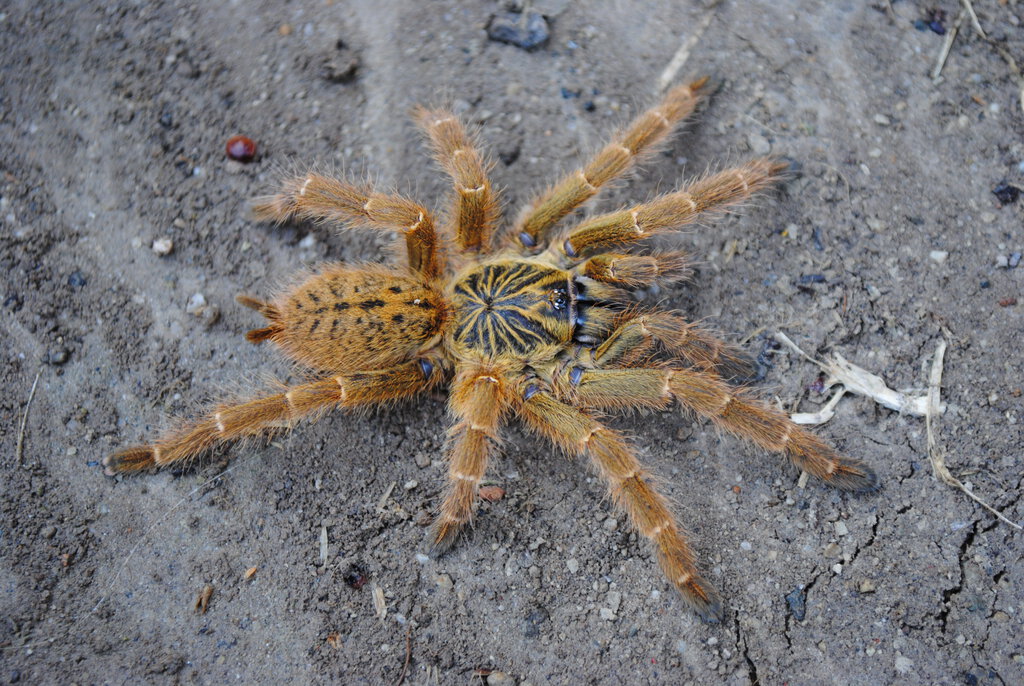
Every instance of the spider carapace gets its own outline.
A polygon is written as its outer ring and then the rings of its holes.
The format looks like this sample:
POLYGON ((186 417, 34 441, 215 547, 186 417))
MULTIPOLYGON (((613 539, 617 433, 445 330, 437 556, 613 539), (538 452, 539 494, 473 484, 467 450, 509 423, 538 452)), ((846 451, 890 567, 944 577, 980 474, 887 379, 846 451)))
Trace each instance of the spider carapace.
POLYGON ((398 232, 408 261, 400 266, 327 263, 269 301, 243 296, 239 301, 265 315, 267 324, 246 334, 250 342, 269 342, 310 371, 303 382, 241 401, 226 401, 148 444, 119 450, 103 461, 110 475, 188 461, 220 443, 271 432, 331 409, 382 406, 449 384, 448 486, 431 533, 436 548, 451 544, 476 512, 479 486, 505 423, 515 418, 571 455, 587 456, 607 484, 612 500, 651 543, 666 577, 704 619, 722 617, 722 599, 702 575, 674 514, 624 436, 600 422, 602 412, 633 408, 667 409, 675 404, 764 449, 786 455, 794 465, 831 485, 854 493, 875 490, 878 477, 865 463, 840 455, 822 439, 791 422, 786 414, 758 399, 737 381, 754 375, 750 358, 679 313, 637 305, 636 293, 689 275, 683 252, 653 250, 646 238, 675 232, 714 212, 739 204, 777 179, 785 166, 766 157, 695 180, 684 187, 646 202, 560 226, 565 218, 653 151, 701 99, 705 80, 672 88, 656 106, 642 113, 584 165, 548 188, 508 227, 502 228, 486 161, 458 118, 449 111, 421 109, 416 116, 455 187, 447 220, 438 227, 431 211, 416 202, 315 172, 286 180, 280 193, 255 200, 256 218, 280 222, 298 218, 398 232))

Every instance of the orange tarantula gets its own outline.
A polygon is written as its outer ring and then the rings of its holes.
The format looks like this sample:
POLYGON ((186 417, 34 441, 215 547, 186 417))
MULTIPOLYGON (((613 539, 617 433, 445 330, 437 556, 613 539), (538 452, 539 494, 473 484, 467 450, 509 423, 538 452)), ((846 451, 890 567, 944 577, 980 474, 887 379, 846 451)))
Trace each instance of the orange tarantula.
POLYGON ((630 307, 631 291, 687 276, 683 253, 642 251, 645 238, 679 230, 705 213, 736 205, 773 182, 785 168, 777 161, 761 158, 701 179, 651 201, 556 229, 559 222, 657 147, 700 101, 706 79, 671 89, 656 106, 642 113, 586 164, 544 191, 508 230, 500 231, 498 201, 487 175, 488 165, 459 119, 449 111, 420 109, 416 116, 455 187, 447 220, 438 226, 429 210, 410 200, 316 173, 287 180, 279 193, 254 201, 258 219, 282 222, 295 218, 393 231, 404 236, 408 263, 402 266, 329 264, 268 302, 244 296, 238 301, 264 315, 267 325, 246 334, 251 342, 270 341, 311 372, 306 382, 243 402, 220 404, 200 418, 146 445, 119 450, 103 461, 110 475, 188 461, 221 442, 267 433, 335 407, 352 408, 380 405, 421 394, 443 383, 449 383, 450 437, 447 489, 431 534, 436 549, 448 546, 474 515, 480 484, 504 423, 515 417, 571 455, 588 455, 638 532, 651 541, 665 575, 702 617, 712 622, 722 616, 721 597, 702 576, 680 526, 627 440, 599 420, 601 411, 631 408, 665 409, 676 403, 727 431, 774 452, 784 453, 797 467, 840 489, 856 492, 875 490, 878 477, 866 464, 844 456, 735 383, 753 372, 751 359, 676 312, 630 307))

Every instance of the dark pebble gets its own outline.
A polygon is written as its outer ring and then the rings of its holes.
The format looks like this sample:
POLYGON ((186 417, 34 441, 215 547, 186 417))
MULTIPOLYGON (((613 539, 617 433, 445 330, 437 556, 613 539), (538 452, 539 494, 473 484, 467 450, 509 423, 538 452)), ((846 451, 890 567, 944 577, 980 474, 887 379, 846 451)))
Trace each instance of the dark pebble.
POLYGON ((792 615, 797 621, 801 621, 805 618, 806 610, 806 594, 803 586, 799 586, 784 597, 789 606, 792 615))
POLYGON ((368 580, 368 576, 358 565, 351 565, 344 576, 344 580, 346 584, 355 590, 358 590, 362 588, 368 580))
POLYGON ((937 21, 932 21, 928 23, 928 28, 933 32, 938 35, 945 35, 946 29, 941 22, 937 21))
POLYGON ((592 112, 596 110, 596 106, 592 100, 586 100, 583 105, 584 110, 588 112, 592 112))
POLYGON ((1018 252, 1015 252, 1010 254, 1008 261, 1008 267, 1015 268, 1019 265, 1021 261, 1022 253, 1018 252))
POLYGON ((986 280, 982 280, 979 285, 981 289, 986 289, 991 287, 991 285, 990 281, 986 280))
POLYGON ((523 633, 526 638, 537 638, 540 634, 540 625, 547 621, 550 616, 548 611, 542 607, 537 607, 530 612, 525 618, 523 622, 523 633))
POLYGON ((801 284, 819 283, 823 283, 826 281, 826 277, 822 274, 810 274, 808 275, 801 275, 799 280, 801 284))
POLYGON ((995 187, 992 192, 1002 204, 1011 204, 1016 202, 1019 198, 1021 193, 1021 189, 1005 182, 1002 182, 995 187))
POLYGON ((819 251, 823 251, 824 247, 822 241, 822 233, 820 227, 815 227, 812 232, 813 242, 815 249, 819 251))
POLYGON ((547 23, 543 16, 534 10, 523 15, 518 13, 506 13, 494 17, 487 28, 488 36, 491 40, 508 43, 520 48, 529 50, 543 45, 548 39, 550 34, 547 23))
POLYGON ((87 282, 84 276, 79 271, 75 271, 67 278, 67 284, 75 288, 80 288, 85 286, 87 282))
POLYGON ((579 97, 581 92, 578 88, 576 91, 563 87, 560 90, 563 99, 570 99, 579 97))

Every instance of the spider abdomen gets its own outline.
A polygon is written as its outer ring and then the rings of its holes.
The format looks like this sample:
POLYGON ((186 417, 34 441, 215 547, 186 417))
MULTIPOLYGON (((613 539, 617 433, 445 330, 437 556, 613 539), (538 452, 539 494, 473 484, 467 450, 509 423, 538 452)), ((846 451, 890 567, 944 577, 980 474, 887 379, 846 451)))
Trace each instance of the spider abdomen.
POLYGON ((453 284, 450 297, 453 313, 450 342, 458 355, 471 357, 529 359, 536 360, 550 356, 572 338, 575 307, 569 273, 544 264, 525 260, 500 260, 475 266, 457 277, 453 284))
POLYGON ((314 368, 328 370, 351 370, 381 367, 409 359, 426 346, 435 342, 444 320, 444 305, 440 296, 418 280, 373 267, 355 268, 338 265, 331 265, 285 292, 264 312, 271 323, 264 338, 271 340, 293 359, 314 368))

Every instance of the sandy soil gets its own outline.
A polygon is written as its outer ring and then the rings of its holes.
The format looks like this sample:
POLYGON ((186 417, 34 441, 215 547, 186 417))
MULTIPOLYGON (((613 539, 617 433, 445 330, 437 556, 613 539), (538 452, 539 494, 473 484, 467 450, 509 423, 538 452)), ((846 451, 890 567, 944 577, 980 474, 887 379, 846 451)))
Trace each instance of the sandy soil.
MULTIPOLYGON (((712 12, 677 78, 713 74, 722 86, 688 131, 597 208, 647 197, 709 167, 768 151, 797 160, 803 173, 743 212, 678 239, 701 260, 694 283, 663 292, 667 302, 714 322, 773 363, 762 390, 792 410, 815 411, 827 397, 813 389, 818 371, 788 351, 769 349, 767 335, 781 330, 816 357, 836 351, 900 389, 921 389, 937 343, 948 339, 939 438, 954 472, 1014 521, 1021 521, 1022 325, 1024 267, 1008 267, 1024 246, 1024 201, 1002 204, 992 192, 1002 181, 1024 188, 1024 128, 1017 85, 1004 59, 964 21, 937 83, 930 76, 945 37, 916 22, 939 6, 948 30, 960 10, 957 2, 723 2, 711 11, 696 3, 544 0, 551 40, 532 51, 488 39, 486 26, 508 3, 462 1, 69 3, 10 1, 0 7, 0 269, 3 289, 0 564, 0 680, 11 683, 396 683, 419 684, 747 684, 1011 684, 1024 682, 1023 536, 932 477, 923 421, 850 396, 821 432, 847 452, 872 462, 885 480, 880 494, 854 499, 809 482, 778 461, 675 412, 620 420, 664 481, 710 578, 729 598, 725 624, 703 625, 678 599, 590 473, 513 427, 490 479, 508 494, 482 510, 473 534, 439 561, 418 558, 443 479, 444 396, 363 418, 334 415, 266 445, 229 448, 191 471, 112 481, 98 463, 115 447, 142 440, 225 391, 291 373, 288 364, 240 337, 259 320, 232 300, 238 292, 266 294, 301 266, 326 259, 379 259, 386 241, 369 233, 258 225, 246 219, 247 199, 273 189, 276 167, 321 163, 375 178, 436 206, 446 190, 407 116, 414 104, 448 98, 481 132, 512 210, 558 172, 569 169, 656 94, 658 75, 712 12), (223 144, 235 132, 257 140, 261 157, 247 166, 226 160, 223 144), (186 311, 196 292, 220 312, 217 320, 186 311), (150 246, 161 237, 173 240, 173 253, 160 257, 150 246), (205 615, 193 606, 206 585, 214 589, 205 615), (388 615, 377 617, 374 589, 381 591, 388 615)), ((974 0, 981 24, 996 43, 1024 63, 1021 0, 974 0)))

